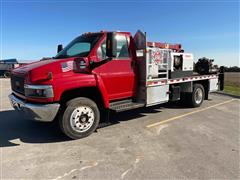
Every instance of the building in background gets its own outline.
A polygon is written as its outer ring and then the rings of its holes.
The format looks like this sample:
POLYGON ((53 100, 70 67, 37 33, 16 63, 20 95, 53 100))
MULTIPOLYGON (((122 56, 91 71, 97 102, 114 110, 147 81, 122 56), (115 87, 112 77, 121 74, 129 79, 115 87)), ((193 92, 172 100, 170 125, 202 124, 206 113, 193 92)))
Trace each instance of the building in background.
POLYGON ((18 59, 13 58, 12 59, 8 59, 0 60, 0 77, 9 77, 10 75, 11 70, 22 65, 27 64, 25 63, 20 63, 16 60, 18 59))

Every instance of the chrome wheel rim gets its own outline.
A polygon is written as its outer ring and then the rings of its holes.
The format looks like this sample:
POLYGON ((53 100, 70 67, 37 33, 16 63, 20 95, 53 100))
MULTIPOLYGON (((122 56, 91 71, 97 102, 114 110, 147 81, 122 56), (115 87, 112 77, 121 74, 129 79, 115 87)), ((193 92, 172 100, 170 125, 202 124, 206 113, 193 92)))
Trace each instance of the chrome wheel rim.
POLYGON ((91 128, 94 122, 95 117, 94 112, 91 107, 85 106, 82 106, 75 108, 71 115, 70 120, 71 127, 74 131, 81 132, 85 132, 91 128))
POLYGON ((203 93, 202 89, 198 88, 195 92, 195 101, 198 105, 199 104, 202 102, 203 98, 203 93))

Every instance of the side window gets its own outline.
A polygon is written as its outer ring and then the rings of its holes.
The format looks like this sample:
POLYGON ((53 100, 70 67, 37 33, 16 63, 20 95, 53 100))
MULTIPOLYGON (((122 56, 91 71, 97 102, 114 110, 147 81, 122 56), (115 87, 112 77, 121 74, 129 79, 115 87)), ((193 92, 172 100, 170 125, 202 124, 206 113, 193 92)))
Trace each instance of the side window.
POLYGON ((116 36, 117 42, 117 58, 120 59, 129 57, 128 44, 127 39, 125 35, 118 35, 116 36))
POLYGON ((97 54, 98 58, 102 60, 105 59, 106 59, 106 40, 98 47, 97 52, 97 54))

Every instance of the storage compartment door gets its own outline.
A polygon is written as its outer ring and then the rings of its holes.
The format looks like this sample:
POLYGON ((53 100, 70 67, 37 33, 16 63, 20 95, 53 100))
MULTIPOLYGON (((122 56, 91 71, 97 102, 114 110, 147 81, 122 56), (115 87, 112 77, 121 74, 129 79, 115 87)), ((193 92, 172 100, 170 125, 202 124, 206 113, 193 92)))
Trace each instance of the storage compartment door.
POLYGON ((164 103, 168 101, 169 99, 169 85, 163 85, 161 86, 153 86, 147 87, 147 106, 158 104, 164 103))
POLYGON ((210 79, 209 82, 209 90, 210 92, 215 91, 219 90, 218 89, 218 79, 210 79))

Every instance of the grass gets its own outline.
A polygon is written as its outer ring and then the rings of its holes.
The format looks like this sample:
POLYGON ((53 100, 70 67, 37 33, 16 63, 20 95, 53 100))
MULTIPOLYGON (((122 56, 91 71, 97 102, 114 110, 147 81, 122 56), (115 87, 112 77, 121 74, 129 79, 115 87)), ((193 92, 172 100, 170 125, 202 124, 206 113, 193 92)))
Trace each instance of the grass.
POLYGON ((240 96, 240 87, 235 85, 230 84, 226 84, 224 87, 224 92, 231 94, 240 96))

